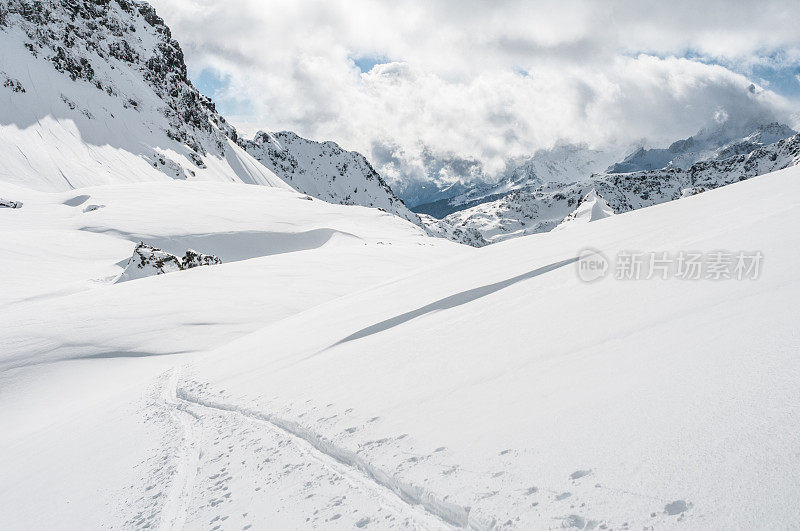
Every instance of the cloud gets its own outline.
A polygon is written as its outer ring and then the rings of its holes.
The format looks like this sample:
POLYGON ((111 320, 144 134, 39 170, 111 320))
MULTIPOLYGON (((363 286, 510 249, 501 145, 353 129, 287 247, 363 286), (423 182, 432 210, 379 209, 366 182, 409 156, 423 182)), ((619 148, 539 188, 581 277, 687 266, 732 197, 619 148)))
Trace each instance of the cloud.
POLYGON ((800 64, 800 37, 794 24, 800 17, 799 2, 604 2, 560 0, 556 2, 445 0, 435 2, 340 0, 321 2, 281 0, 154 0, 154 4, 182 44, 193 76, 210 69, 228 82, 216 95, 221 107, 248 111, 229 118, 244 131, 291 129, 306 137, 335 140, 345 147, 362 151, 392 180, 467 179, 499 174, 511 160, 563 141, 588 143, 592 147, 619 149, 644 139, 656 146, 690 134, 724 114, 732 120, 787 118, 795 108, 791 100, 753 84, 752 73, 759 68, 793 68, 800 64))

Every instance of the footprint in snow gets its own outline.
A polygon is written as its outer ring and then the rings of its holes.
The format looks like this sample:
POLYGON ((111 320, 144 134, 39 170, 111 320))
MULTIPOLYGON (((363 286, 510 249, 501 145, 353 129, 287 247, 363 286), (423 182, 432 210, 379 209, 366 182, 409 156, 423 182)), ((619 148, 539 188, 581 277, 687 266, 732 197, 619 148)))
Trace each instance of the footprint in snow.
POLYGON ((587 469, 589 470, 578 470, 574 472, 570 475, 570 479, 575 480, 586 476, 592 473, 591 469, 587 469))
POLYGON ((691 506, 691 504, 687 504, 687 502, 683 500, 677 500, 672 502, 665 505, 664 512, 668 515, 677 515, 682 513, 688 510, 691 506))

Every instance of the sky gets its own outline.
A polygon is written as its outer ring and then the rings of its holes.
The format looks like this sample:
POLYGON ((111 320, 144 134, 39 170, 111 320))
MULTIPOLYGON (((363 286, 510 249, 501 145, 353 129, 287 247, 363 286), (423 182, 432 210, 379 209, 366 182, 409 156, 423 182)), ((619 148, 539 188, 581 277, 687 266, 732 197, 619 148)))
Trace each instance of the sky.
POLYGON ((329 0, 151 0, 183 48, 192 81, 246 137, 260 130, 291 130, 314 140, 332 140, 366 155, 395 188, 431 180, 441 183, 496 178, 519 160, 560 143, 584 144, 592 148, 623 153, 639 145, 659 147, 724 121, 779 120, 797 128, 800 117, 800 1, 711 1, 698 2, 596 1, 431 0, 427 1, 329 0))

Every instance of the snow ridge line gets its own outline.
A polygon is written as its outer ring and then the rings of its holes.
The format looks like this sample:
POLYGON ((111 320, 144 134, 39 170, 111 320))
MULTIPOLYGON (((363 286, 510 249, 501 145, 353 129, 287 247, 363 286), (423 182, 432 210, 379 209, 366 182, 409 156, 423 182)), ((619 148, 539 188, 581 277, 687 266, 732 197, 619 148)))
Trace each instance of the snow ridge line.
POLYGON ((270 414, 238 406, 209 401, 199 397, 191 395, 178 387, 177 398, 189 403, 222 411, 237 413, 247 417, 265 422, 291 436, 301 439, 323 454, 346 466, 357 470, 370 481, 393 492, 404 502, 410 505, 419 505, 426 511, 453 526, 480 531, 489 531, 496 528, 496 520, 492 518, 482 518, 474 513, 469 506, 463 506, 445 501, 426 489, 403 481, 369 463, 356 453, 338 446, 319 435, 293 421, 285 420, 270 414))

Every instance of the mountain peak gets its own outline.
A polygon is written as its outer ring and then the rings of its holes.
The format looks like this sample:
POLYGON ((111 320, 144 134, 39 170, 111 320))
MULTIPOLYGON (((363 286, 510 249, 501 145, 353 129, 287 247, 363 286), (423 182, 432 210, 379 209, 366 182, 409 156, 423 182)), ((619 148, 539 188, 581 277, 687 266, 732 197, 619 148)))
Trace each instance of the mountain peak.
POLYGON ((576 209, 562 220, 560 224, 552 230, 561 230, 569 226, 572 226, 577 223, 586 223, 595 221, 616 215, 613 210, 605 199, 597 193, 594 187, 581 199, 576 209))
POLYGON ((637 171, 650 171, 670 167, 686 169, 698 161, 719 158, 727 158, 734 155, 748 153, 758 148, 778 141, 796 134, 790 127, 775 121, 746 120, 742 122, 725 121, 702 129, 692 136, 672 143, 666 148, 657 148, 647 149, 641 146, 620 162, 614 164, 607 169, 606 173, 625 173, 637 171))
POLYGON ((198 179, 234 181, 284 187, 284 183, 248 157, 235 144, 237 131, 219 114, 210 99, 200 94, 188 78, 182 49, 166 25, 149 4, 127 0, 84 2, 73 0, 7 0, 0 8, 0 44, 5 56, 0 77, 0 123, 14 125, 3 130, 18 148, 0 162, 0 175, 9 181, 44 190, 60 190, 107 183, 172 179, 198 179), (50 158, 36 155, 53 152, 50 158))

